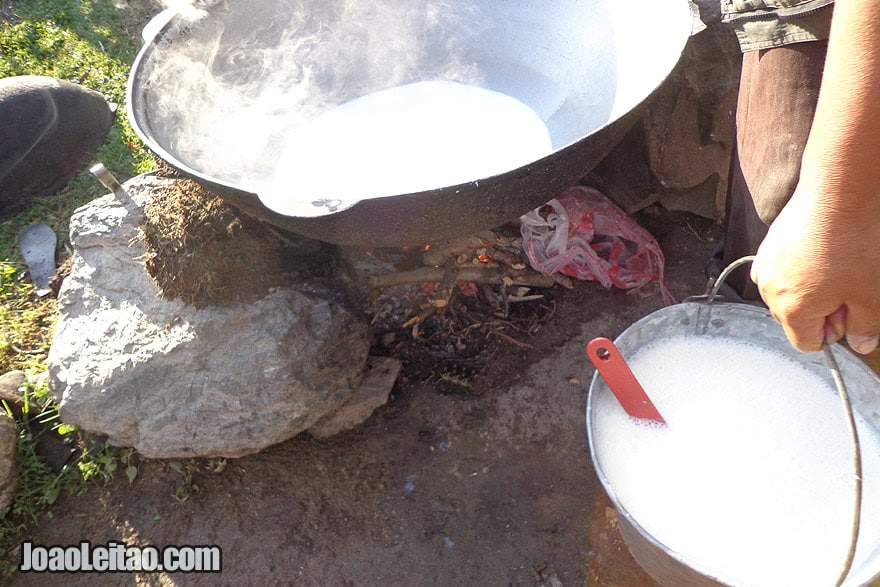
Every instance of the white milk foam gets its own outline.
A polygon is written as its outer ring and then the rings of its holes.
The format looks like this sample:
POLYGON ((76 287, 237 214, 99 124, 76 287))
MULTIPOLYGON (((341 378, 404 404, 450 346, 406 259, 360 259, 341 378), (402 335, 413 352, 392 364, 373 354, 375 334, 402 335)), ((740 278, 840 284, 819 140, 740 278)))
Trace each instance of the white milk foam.
POLYGON ((513 97, 487 89, 448 81, 425 81, 381 90, 348 102, 291 131, 276 167, 278 172, 270 184, 259 192, 264 205, 284 215, 311 215, 315 213, 311 202, 320 199, 356 200, 412 193, 459 184, 510 171, 545 156, 552 151, 551 137, 544 121, 529 107, 513 97))
MULTIPOLYGON (((626 360, 667 423, 666 427, 647 426, 629 417, 609 392, 594 397, 593 441, 597 459, 622 507, 648 532, 696 569, 734 586, 832 586, 842 570, 850 540, 854 502, 852 447, 840 401, 832 387, 787 357, 732 339, 681 335, 653 343, 626 360)), ((860 538, 851 578, 880 550, 880 434, 857 417, 863 464, 863 500, 860 538)))

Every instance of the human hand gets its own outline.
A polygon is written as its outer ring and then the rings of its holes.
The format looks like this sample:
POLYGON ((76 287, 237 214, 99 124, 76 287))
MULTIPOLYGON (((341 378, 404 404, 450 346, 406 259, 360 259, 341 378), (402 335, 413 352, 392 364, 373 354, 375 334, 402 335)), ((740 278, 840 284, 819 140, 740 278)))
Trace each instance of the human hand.
POLYGON ((824 337, 832 342, 845 335, 857 351, 865 353, 875 348, 880 327, 880 218, 878 214, 880 175, 880 99, 880 0, 854 0, 835 4, 826 60, 814 119, 802 159, 800 181, 793 196, 772 225, 753 263, 751 274, 763 298, 795 347, 805 351, 819 350, 824 337))
POLYGON ((880 219, 873 208, 866 210, 836 208, 828 202, 847 201, 843 198, 830 198, 802 182, 789 202, 771 226, 752 265, 751 276, 774 317, 780 322, 793 346, 803 351, 818 351, 824 338, 831 344, 846 335, 849 343, 857 352, 866 353, 876 348, 880 331, 880 219))

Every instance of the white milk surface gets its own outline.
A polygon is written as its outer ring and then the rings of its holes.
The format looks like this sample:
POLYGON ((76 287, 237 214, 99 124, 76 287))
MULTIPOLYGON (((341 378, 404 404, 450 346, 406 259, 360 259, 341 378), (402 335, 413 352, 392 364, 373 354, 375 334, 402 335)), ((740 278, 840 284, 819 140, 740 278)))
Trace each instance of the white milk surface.
POLYGON ((553 149, 548 129, 538 114, 517 99, 488 89, 447 81, 426 81, 385 89, 348 102, 291 131, 284 146, 271 183, 260 191, 260 199, 269 208, 286 215, 315 215, 313 201, 322 199, 347 201, 412 193, 459 184, 510 171, 548 155, 553 149))
MULTIPOLYGON (((842 570, 850 540, 854 502, 852 446, 841 404, 833 388, 787 357, 733 339, 681 336, 657 341, 626 360, 667 423, 667 428, 652 427, 628 417, 610 393, 594 398, 593 441, 597 459, 620 503, 649 534, 685 559, 689 566, 735 586, 832 586, 842 570)), ((851 578, 869 559, 878 557, 880 545, 880 435, 859 418, 857 422, 863 461, 863 500, 860 538, 851 578)))

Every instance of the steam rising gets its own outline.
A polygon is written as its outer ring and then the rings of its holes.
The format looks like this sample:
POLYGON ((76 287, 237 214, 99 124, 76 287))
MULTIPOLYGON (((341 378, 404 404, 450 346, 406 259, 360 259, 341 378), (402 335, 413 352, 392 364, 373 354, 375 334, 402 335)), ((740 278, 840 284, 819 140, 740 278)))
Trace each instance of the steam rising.
POLYGON ((337 1, 273 0, 216 0, 175 4, 180 15, 162 37, 145 67, 145 91, 150 92, 150 126, 176 157, 193 169, 254 192, 272 178, 279 155, 291 130, 350 100, 383 89, 423 80, 443 80, 478 86, 483 81, 474 56, 465 49, 469 40, 489 26, 474 8, 437 1, 424 3, 407 0, 341 0, 337 1))

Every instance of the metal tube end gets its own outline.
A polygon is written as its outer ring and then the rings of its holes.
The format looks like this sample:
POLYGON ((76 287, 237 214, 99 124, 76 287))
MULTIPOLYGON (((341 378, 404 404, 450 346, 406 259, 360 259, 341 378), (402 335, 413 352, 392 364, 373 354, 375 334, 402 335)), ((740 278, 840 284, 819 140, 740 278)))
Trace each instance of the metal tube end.
POLYGON ((97 163, 90 168, 90 172, 123 203, 128 203, 132 201, 131 197, 126 191, 122 185, 102 163, 97 163))

